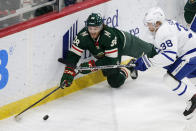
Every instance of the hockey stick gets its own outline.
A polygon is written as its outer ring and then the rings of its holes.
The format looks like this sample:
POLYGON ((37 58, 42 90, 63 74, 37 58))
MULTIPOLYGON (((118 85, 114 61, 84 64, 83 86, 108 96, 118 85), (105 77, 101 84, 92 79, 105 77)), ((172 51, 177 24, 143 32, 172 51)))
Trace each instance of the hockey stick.
POLYGON ((190 25, 190 29, 194 32, 196 32, 196 15, 195 15, 190 25))
MULTIPOLYGON (((86 70, 101 69, 109 69, 114 68, 129 67, 135 67, 134 61, 131 60, 127 65, 108 65, 102 66, 88 67, 79 67, 81 66, 77 67, 74 67, 75 69, 79 71, 86 70)), ((59 58, 58 60, 61 64, 62 63, 66 65, 67 64, 65 60, 63 58, 59 58)))
POLYGON ((19 116, 34 106, 49 96, 55 92, 59 89, 63 87, 64 85, 65 84, 61 84, 61 85, 49 93, 45 96, 43 97, 39 100, 25 109, 18 114, 14 117, 17 121, 21 119, 19 116))
POLYGON ((110 69, 115 68, 128 67, 135 67, 135 64, 128 64, 126 65, 108 65, 102 66, 88 67, 76 67, 75 69, 80 71, 84 70, 88 70, 99 69, 110 69))
MULTIPOLYGON (((19 113, 14 117, 16 119, 14 120, 18 120, 17 121, 21 119, 19 116, 34 106, 39 103, 46 98, 61 88, 62 90, 65 85, 65 82, 62 83, 62 84, 49 93, 37 101, 33 104, 28 107, 19 113)), ((77 75, 80 73, 78 72, 75 74, 77 75)))

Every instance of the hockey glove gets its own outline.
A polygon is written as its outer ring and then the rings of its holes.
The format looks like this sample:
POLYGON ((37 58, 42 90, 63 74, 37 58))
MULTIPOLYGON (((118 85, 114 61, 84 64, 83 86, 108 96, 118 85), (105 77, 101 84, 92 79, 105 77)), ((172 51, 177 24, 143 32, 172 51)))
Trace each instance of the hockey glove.
POLYGON ((137 59, 135 63, 135 69, 137 70, 144 71, 151 67, 152 65, 152 64, 149 60, 147 56, 148 55, 143 55, 143 56, 137 59))
POLYGON ((74 70, 74 68, 70 67, 65 67, 65 69, 63 75, 61 79, 61 86, 63 84, 62 88, 64 89, 64 86, 69 87, 71 85, 74 78, 76 74, 74 70))
MULTIPOLYGON (((90 62, 85 62, 80 65, 82 67, 95 67, 96 65, 95 66, 95 61, 93 60, 88 61, 90 62)), ((88 69, 90 70, 86 70, 80 71, 80 73, 85 74, 87 74, 91 72, 98 71, 95 69, 88 69)))

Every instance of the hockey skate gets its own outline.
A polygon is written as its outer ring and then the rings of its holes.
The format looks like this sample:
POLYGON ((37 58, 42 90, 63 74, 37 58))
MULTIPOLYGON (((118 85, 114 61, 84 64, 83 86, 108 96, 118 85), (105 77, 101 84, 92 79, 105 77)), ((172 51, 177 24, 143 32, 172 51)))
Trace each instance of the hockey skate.
POLYGON ((187 106, 184 112, 183 113, 183 114, 186 118, 188 120, 192 118, 195 110, 196 108, 196 94, 187 102, 187 106))

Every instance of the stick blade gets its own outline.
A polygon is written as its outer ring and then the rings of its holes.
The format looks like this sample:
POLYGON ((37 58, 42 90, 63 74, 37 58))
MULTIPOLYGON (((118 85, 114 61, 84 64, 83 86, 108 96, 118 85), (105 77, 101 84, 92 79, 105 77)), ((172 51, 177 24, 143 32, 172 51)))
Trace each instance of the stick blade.
POLYGON ((16 115, 15 117, 14 115, 14 120, 18 122, 21 121, 22 117, 21 115, 16 115))

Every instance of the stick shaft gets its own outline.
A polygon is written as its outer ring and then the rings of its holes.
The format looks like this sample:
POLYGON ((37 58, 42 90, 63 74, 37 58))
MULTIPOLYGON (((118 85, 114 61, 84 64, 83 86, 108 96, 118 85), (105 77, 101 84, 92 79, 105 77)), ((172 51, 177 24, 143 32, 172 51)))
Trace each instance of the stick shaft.
POLYGON ((40 99, 36 102, 25 109, 15 116, 16 119, 19 115, 20 115, 28 110, 34 106, 39 103, 46 98, 55 92, 62 87, 60 86, 56 88, 45 96, 40 99))
POLYGON ((128 67, 135 67, 135 64, 131 64, 127 65, 108 65, 102 66, 88 67, 76 67, 76 70, 82 70, 80 71, 85 70, 99 69, 110 69, 115 68, 128 67))
MULTIPOLYGON (((21 114, 25 112, 34 106, 39 103, 46 98, 55 92, 60 89, 63 89, 64 85, 65 87, 65 82, 63 83, 61 83, 59 87, 56 88, 52 91, 37 101, 33 104, 28 107, 16 115, 15 118, 16 118, 21 115, 21 114)), ((76 76, 81 72, 77 72, 75 76, 76 76)))
MULTIPOLYGON (((60 89, 64 89, 63 88, 65 85, 65 83, 61 83, 61 85, 60 86, 56 88, 52 91, 37 101, 33 104, 28 107, 15 116, 15 118, 16 118, 21 115, 21 114, 25 112, 34 106, 39 103, 46 98, 55 92, 60 89)), ((77 75, 80 73, 78 72, 75 74, 77 75)))

